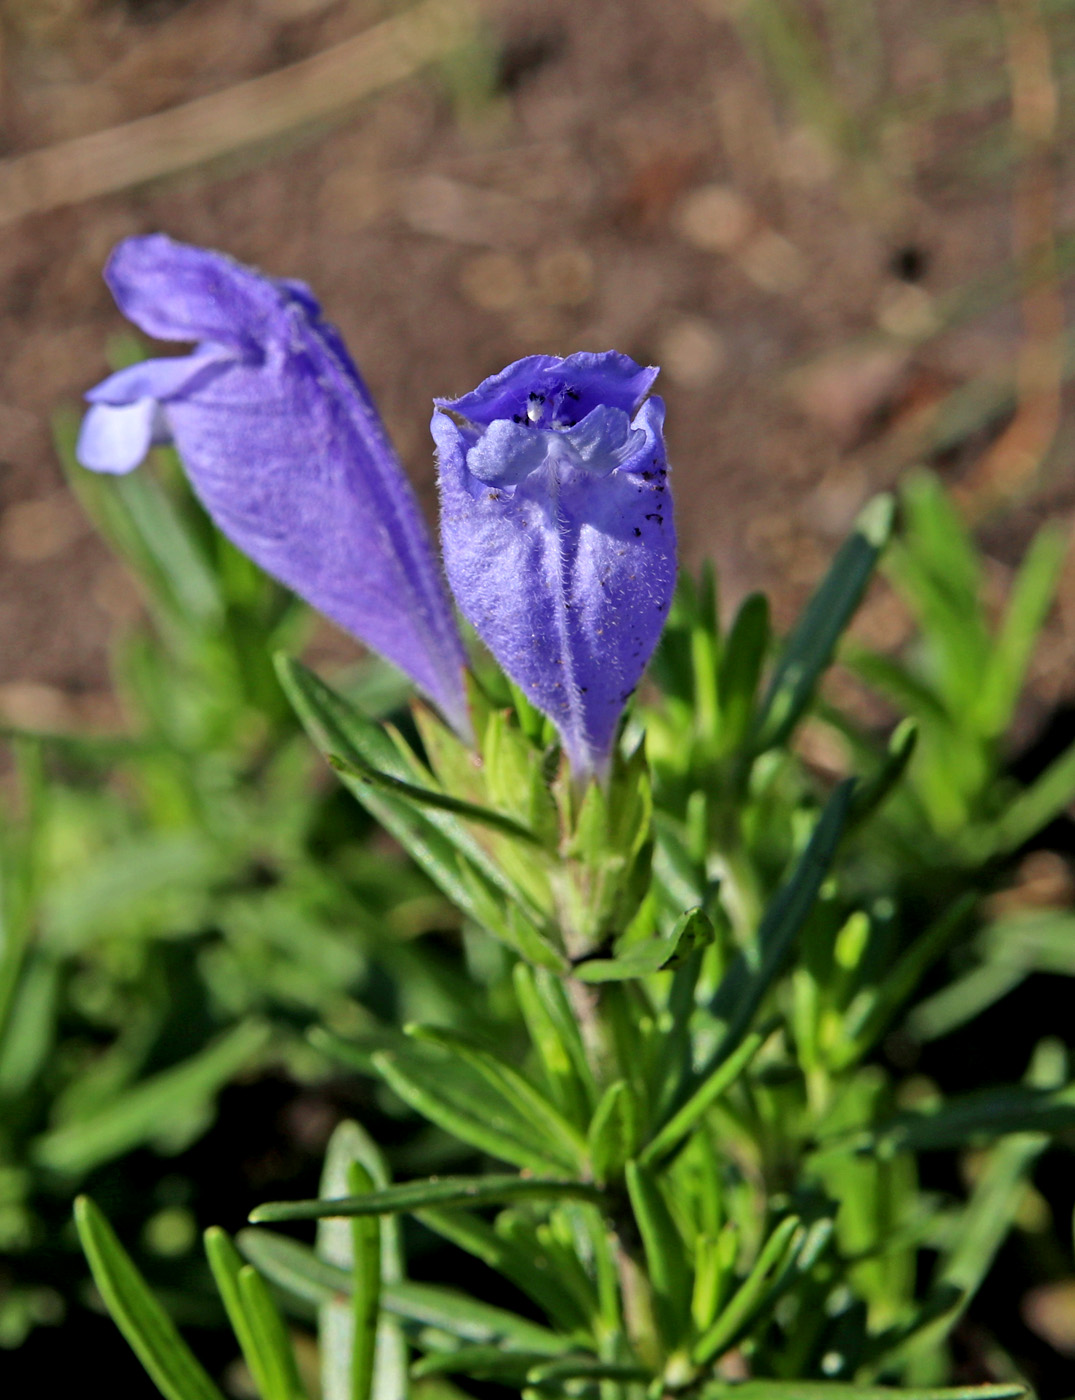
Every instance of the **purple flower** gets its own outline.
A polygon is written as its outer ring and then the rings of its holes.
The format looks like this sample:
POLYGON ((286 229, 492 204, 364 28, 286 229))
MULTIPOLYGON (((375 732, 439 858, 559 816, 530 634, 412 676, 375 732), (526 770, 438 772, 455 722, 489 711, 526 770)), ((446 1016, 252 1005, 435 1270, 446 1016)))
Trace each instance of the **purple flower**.
POLYGON ((93 470, 123 474, 139 465, 152 443, 174 442, 198 497, 223 533, 272 575, 412 677, 462 733, 469 732, 463 677, 465 656, 436 560, 417 505, 370 397, 336 330, 322 319, 318 304, 304 284, 268 278, 220 254, 154 235, 126 240, 113 252, 105 277, 123 314, 153 337, 196 344, 190 355, 145 361, 113 375, 94 388, 78 445, 79 460, 93 470))
POLYGON ((439 450, 443 551, 448 580, 460 607, 506 672, 557 725, 575 770, 604 772, 624 704, 638 682, 663 627, 675 584, 675 540, 663 439, 663 401, 645 397, 658 373, 614 352, 524 358, 457 400, 437 400, 431 429, 439 450))

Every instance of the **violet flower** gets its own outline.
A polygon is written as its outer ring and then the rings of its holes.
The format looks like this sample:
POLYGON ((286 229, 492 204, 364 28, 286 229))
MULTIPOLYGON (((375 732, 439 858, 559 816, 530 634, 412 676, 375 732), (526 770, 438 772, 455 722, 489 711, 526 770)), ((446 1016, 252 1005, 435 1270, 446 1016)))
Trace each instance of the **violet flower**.
POLYGON ((195 343, 192 354, 138 363, 109 377, 86 395, 91 403, 78 444, 79 461, 92 470, 122 474, 138 466, 153 443, 174 442, 196 493, 221 531, 264 569, 411 677, 461 733, 469 732, 463 677, 464 651, 421 514, 370 397, 335 328, 321 319, 319 305, 304 284, 270 278, 216 253, 155 235, 128 239, 117 247, 104 274, 122 312, 155 338, 195 343))
POLYGON ((662 630, 675 585, 675 539, 664 442, 662 400, 645 397, 658 372, 615 352, 567 357, 534 356, 517 362, 457 400, 438 400, 431 427, 439 452, 443 551, 448 580, 461 609, 507 673, 557 726, 574 769, 581 773, 605 771, 624 704, 637 684, 662 630))

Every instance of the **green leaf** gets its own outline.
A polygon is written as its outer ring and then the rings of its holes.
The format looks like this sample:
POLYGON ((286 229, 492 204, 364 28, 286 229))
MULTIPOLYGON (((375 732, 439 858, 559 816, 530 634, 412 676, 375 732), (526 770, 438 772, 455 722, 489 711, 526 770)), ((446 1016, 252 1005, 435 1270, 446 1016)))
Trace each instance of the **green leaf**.
POLYGON ((276 1397, 269 1365, 263 1355, 255 1328, 251 1321, 239 1282, 243 1261, 227 1234, 219 1227, 210 1227, 204 1234, 205 1251, 225 1310, 259 1394, 263 1397, 276 1397))
POLYGON ((1039 777, 1007 804, 1004 814, 982 837, 981 858, 1015 851, 1062 813, 1075 799, 1075 743, 1051 763, 1039 777))
POLYGON ((690 1327, 690 1282, 686 1262, 687 1252, 684 1240, 673 1220, 655 1176, 637 1162, 627 1162, 626 1183, 633 1213, 642 1239, 650 1280, 653 1287, 659 1324, 667 1350, 674 1350, 684 1339, 690 1327))
POLYGON ((249 1217, 252 1223, 332 1217, 382 1215, 416 1211, 430 1207, 466 1206, 473 1207, 522 1199, 549 1200, 564 1198, 599 1201, 604 1197, 599 1188, 586 1182, 491 1174, 478 1177, 445 1177, 395 1185, 361 1194, 337 1199, 266 1203, 254 1208, 249 1217))
MULTIPOLYGON (((563 963, 562 956, 543 931, 544 917, 487 854, 456 814, 434 808, 419 811, 409 799, 344 775, 344 784, 398 841, 458 909, 522 952, 516 925, 527 924, 530 937, 556 966, 563 963)), ((277 655, 276 664, 280 682, 311 739, 324 754, 336 755, 360 770, 369 767, 409 785, 416 776, 385 731, 363 715, 304 666, 286 655, 277 655)))
POLYGON ((894 730, 889 740, 886 754, 876 773, 860 783, 854 794, 848 819, 849 826, 859 826, 880 807, 903 777, 917 746, 919 729, 915 719, 904 719, 894 730))
POLYGON ((748 596, 740 606, 725 643, 718 673, 718 690, 721 712, 720 748, 724 752, 732 752, 740 748, 749 733, 755 699, 770 640, 769 602, 764 595, 756 593, 748 596))
POLYGON ((861 1001, 853 1019, 850 1015, 840 1046, 834 1048, 830 1058, 835 1068, 856 1061, 874 1044, 905 1006, 924 975, 964 931, 978 904, 976 893, 968 892, 960 897, 918 936, 879 983, 861 1001))
POLYGON ((353 778, 360 783, 369 783, 386 790, 419 807, 429 807, 454 814, 530 844, 542 845, 535 833, 508 815, 475 803, 405 781, 369 765, 330 753, 325 756, 329 764, 342 775, 353 778))
POLYGON ((450 1029, 410 1025, 405 1032, 414 1038, 439 1047, 477 1072, 504 1100, 513 1105, 524 1120, 531 1122, 539 1137, 556 1146, 557 1154, 570 1169, 580 1169, 587 1153, 585 1139, 558 1111, 555 1107, 516 1070, 470 1038, 450 1029))
POLYGON ((532 1043, 540 1061, 550 1093, 569 1120, 580 1126, 587 1121, 596 1091, 579 1030, 570 1008, 561 980, 543 969, 536 969, 519 960, 512 969, 516 997, 532 1043))
POLYGON ((715 935, 712 923, 702 909, 694 908, 683 914, 667 937, 648 939, 632 946, 614 958, 594 958, 574 964, 571 976, 586 983, 631 980, 651 975, 659 971, 672 969, 692 953, 712 941, 715 935))
POLYGON ((890 538, 894 515, 894 500, 884 494, 871 501, 861 513, 852 534, 838 552, 830 568, 785 643, 752 730, 751 747, 757 754, 784 742, 807 707, 821 675, 831 661, 837 643, 858 606, 878 558, 890 538))
POLYGON ((622 1079, 610 1084, 594 1112, 588 1135, 589 1156, 594 1180, 603 1184, 617 1177, 635 1151, 637 1132, 637 1109, 628 1082, 622 1079))
POLYGON ((88 1197, 82 1196, 75 1201, 75 1218, 81 1242, 98 1288, 114 1321, 166 1400, 224 1400, 220 1392, 186 1346, 172 1322, 155 1298, 100 1211, 88 1197))
POLYGON ((700 1392, 704 1400, 1019 1400, 1029 1394, 1028 1387, 1017 1383, 960 1387, 899 1387, 859 1385, 850 1383, 811 1381, 752 1380, 738 1383, 716 1383, 708 1385, 700 1392))
POLYGON ((1047 524, 1038 531, 1025 555, 1012 587, 1005 614, 984 674, 981 678, 978 700, 967 718, 976 731, 990 737, 1000 737, 1009 726, 1022 690, 1033 651, 1057 591, 1068 547, 1068 532, 1056 524, 1047 524))
POLYGON ((291 1238, 268 1230, 247 1228, 240 1231, 236 1238, 239 1252, 271 1282, 293 1298, 318 1305, 346 1300, 350 1295, 353 1281, 349 1270, 320 1257, 309 1247, 291 1238))
MULTIPOLYGON (((352 1274, 352 1329, 351 1400, 370 1400, 374 1384, 382 1278, 381 1256, 382 1252, 380 1221, 377 1215, 359 1215, 350 1222, 353 1259, 352 1274)), ((353 1161, 348 1172, 348 1183, 352 1198, 372 1193, 374 1185, 371 1175, 360 1162, 353 1161)))
POLYGON ((412 1365, 411 1374, 415 1379, 444 1374, 464 1374, 476 1380, 489 1380, 519 1384, 524 1382, 529 1371, 535 1364, 548 1359, 543 1354, 511 1351, 499 1346, 482 1345, 461 1348, 451 1351, 430 1353, 412 1365))
POLYGON ((698 1121, 727 1089, 738 1080, 766 1038, 766 1033, 751 1033, 702 1081, 683 1105, 665 1122, 640 1154, 639 1161, 646 1166, 654 1166, 676 1149, 698 1121))
POLYGON ((942 1037, 973 1019, 1005 996, 1026 979, 1031 969, 1012 962, 990 961, 979 964, 963 976, 945 985, 936 993, 917 1004, 907 1018, 907 1029, 916 1041, 923 1042, 942 1037))
POLYGON ((798 934, 812 910, 833 859, 846 822, 855 785, 854 780, 845 780, 834 789, 795 868, 765 909, 753 944, 739 952, 718 988, 711 1004, 712 1016, 725 1027, 717 1051, 703 1076, 707 1077, 739 1045, 763 999, 779 973, 798 934))
POLYGON ((1024 1085, 1013 1085, 981 1090, 943 1100, 925 1109, 900 1114, 878 1128, 835 1139, 821 1138, 819 1150, 827 1153, 838 1143, 842 1149, 891 1155, 900 1151, 919 1152, 954 1148, 1011 1134, 1060 1132, 1075 1127, 1075 1082, 1054 1090, 1024 1085))
POLYGON ((266 1377, 265 1400, 297 1400, 305 1394, 298 1372, 287 1329, 265 1282, 251 1265, 245 1263, 239 1271, 238 1280, 239 1291, 266 1377))
MULTIPOLYGON (((410 1323, 448 1333, 462 1340, 481 1344, 497 1342, 553 1355, 567 1349, 571 1342, 548 1329, 500 1308, 477 1301, 462 1293, 445 1287, 403 1281, 383 1284, 382 1305, 385 1310, 410 1323)), ((237 1240, 242 1253, 279 1287, 292 1296, 318 1306, 349 1298, 352 1286, 351 1271, 321 1259, 310 1248, 286 1236, 261 1229, 241 1230, 237 1240)))
POLYGON ((373 1067, 397 1094, 416 1112, 454 1136, 501 1160, 523 1168, 553 1174, 574 1168, 574 1162, 557 1151, 515 1107, 511 1101, 488 1093, 475 1099, 468 1094, 461 1077, 455 1073, 437 1075, 435 1083, 430 1063, 395 1052, 377 1051, 372 1057, 373 1067))
MULTIPOLYGON (((376 1400, 404 1400, 408 1393, 408 1349, 401 1322, 384 1307, 384 1289, 403 1280, 403 1264, 399 1223, 393 1216, 377 1220, 378 1248, 358 1257, 351 1221, 345 1218, 321 1218, 316 1229, 316 1260, 344 1271, 345 1284, 320 1303, 317 1310, 319 1358, 322 1400, 353 1400, 356 1366, 361 1387, 365 1366, 373 1360, 372 1387, 376 1400), (375 1319, 370 1317, 371 1287, 355 1288, 355 1273, 358 1268, 376 1274, 382 1312, 375 1319)), ((365 1174, 364 1183, 383 1189, 391 1183, 387 1161, 367 1132, 355 1122, 346 1120, 337 1125, 327 1147, 318 1193, 323 1200, 348 1195, 356 1163, 365 1174)))
POLYGON ((261 1021, 246 1021, 232 1029, 192 1057, 153 1076, 125 1092, 88 1117, 59 1127, 34 1140, 30 1148, 35 1161, 54 1171, 76 1176, 153 1138, 171 1120, 206 1103, 241 1070, 249 1066, 269 1040, 269 1027, 261 1021))
POLYGON ((749 1274, 721 1311, 715 1323, 697 1342, 692 1352, 692 1358, 697 1365, 706 1365, 728 1350, 751 1326, 765 1303, 770 1287, 804 1242, 805 1237, 798 1217, 791 1215, 782 1220, 764 1244, 749 1274))
MULTIPOLYGON (((496 1229, 467 1211, 427 1210, 417 1216, 422 1224, 483 1262, 490 1269, 508 1279, 538 1304, 565 1333, 585 1333, 590 1330, 590 1311, 564 1283, 545 1251, 530 1232, 527 1238, 519 1239, 517 1230, 507 1229, 506 1211, 498 1217, 496 1229)), ((569 1349, 567 1343, 557 1350, 569 1349)))
POLYGON ((574 1381, 589 1382, 610 1381, 627 1383, 648 1381, 651 1377, 649 1372, 641 1366, 584 1356, 567 1357, 553 1361, 545 1361, 532 1366, 526 1377, 528 1383, 539 1388, 557 1389, 574 1381))

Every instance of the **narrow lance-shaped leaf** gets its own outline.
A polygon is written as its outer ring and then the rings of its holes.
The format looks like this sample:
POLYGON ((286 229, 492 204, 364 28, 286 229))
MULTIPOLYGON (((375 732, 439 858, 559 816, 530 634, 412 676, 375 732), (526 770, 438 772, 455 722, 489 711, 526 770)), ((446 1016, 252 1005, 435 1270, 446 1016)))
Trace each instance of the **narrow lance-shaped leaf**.
POLYGON ((575 1165, 572 1155, 562 1152, 555 1141, 550 1142, 533 1121, 522 1114, 512 1101, 487 1091, 483 1096, 469 1101, 463 1084, 453 1075, 441 1074, 436 1087, 431 1084, 426 1065, 395 1052, 376 1052, 371 1059, 374 1069, 413 1110, 458 1138, 499 1159, 527 1170, 550 1174, 573 1170, 575 1165))
MULTIPOLYGON (((564 961, 541 931, 542 915, 532 907, 524 894, 489 857, 456 814, 434 808, 419 809, 405 797, 346 776, 342 780, 380 823, 393 835, 457 908, 501 938, 508 934, 513 920, 522 921, 555 965, 564 961)), ((323 753, 339 755, 359 769, 370 766, 404 783, 413 783, 415 776, 380 724, 375 724, 306 667, 291 657, 277 656, 277 669, 282 686, 311 738, 323 753)))
POLYGON ((765 995, 779 973, 795 939, 811 911, 834 856, 843 830, 852 798, 855 780, 845 780, 833 791, 793 872, 768 905, 752 945, 740 952, 720 984, 711 1004, 712 1015, 726 1027, 706 1075, 740 1043, 765 995))
POLYGON ((212 1227, 205 1232, 204 1243, 207 1257, 230 1324, 240 1345, 243 1357, 261 1396, 268 1397, 274 1395, 272 1378, 260 1345, 255 1326, 251 1322, 239 1282, 243 1261, 226 1233, 218 1227, 212 1227))
POLYGON ((585 1182, 491 1174, 479 1177, 445 1177, 396 1185, 358 1195, 336 1199, 267 1203, 254 1208, 249 1217, 252 1223, 344 1216, 386 1215, 420 1210, 433 1206, 478 1206, 521 1199, 550 1200, 561 1198, 600 1201, 604 1194, 594 1184, 585 1182))
POLYGON ((894 516, 894 500, 888 496, 878 496, 863 510, 849 539, 844 543, 785 644, 753 727, 751 746, 758 753, 783 743, 807 707, 821 674, 831 661, 837 643, 858 606, 878 558, 890 538, 894 516))
POLYGON ((631 980, 647 976, 662 970, 671 969, 693 952, 711 942, 714 936, 712 923, 702 909, 695 908, 687 911, 678 921, 669 936, 648 939, 632 946, 613 958, 593 958, 574 965, 571 974, 578 980, 589 983, 631 980))
POLYGON ((264 1280, 252 1265, 246 1264, 239 1270, 238 1281, 239 1291, 267 1379, 266 1400, 299 1400, 305 1396, 287 1328, 264 1280))
POLYGON ((525 1077, 486 1048, 460 1033, 447 1028, 409 1026, 406 1033, 419 1040, 439 1047, 474 1070, 503 1098, 513 1104, 521 1116, 532 1121, 539 1134, 548 1136, 568 1163, 581 1164, 585 1156, 585 1142, 582 1136, 525 1077))
POLYGON ((655 1296, 659 1324, 667 1348, 671 1350, 681 1343, 689 1327, 690 1315, 690 1284, 687 1271, 685 1242, 675 1225, 656 1178, 649 1170, 635 1162, 628 1162, 626 1170, 626 1183, 633 1213, 640 1232, 655 1296))
POLYGON ((185 1061, 153 1076, 121 1094, 87 1118, 59 1126, 34 1141, 31 1149, 36 1160, 52 1170, 76 1174, 87 1170, 158 1134, 169 1118, 208 1102, 240 1069, 250 1064, 267 1042, 269 1031, 264 1022, 243 1022, 185 1061))
POLYGON ((493 809, 399 779, 372 766, 330 753, 327 760, 335 770, 362 783, 369 783, 393 793, 419 807, 429 807, 449 812, 529 844, 541 844, 535 834, 513 818, 493 809))
POLYGON ((749 1328, 770 1285, 779 1276, 784 1265, 804 1241, 800 1220, 795 1216, 787 1216, 774 1230, 762 1248, 748 1276, 721 1311, 715 1323, 695 1344, 692 1357, 697 1364, 706 1364, 722 1354, 749 1328))
POLYGON ((167 1314, 159 1304, 99 1210, 87 1196, 76 1199, 75 1216, 80 1238, 99 1290, 112 1317, 156 1385, 167 1400, 224 1400, 220 1392, 190 1351, 167 1314))
POLYGON ((722 1383, 707 1385, 700 1393, 704 1400, 893 1400, 898 1394, 899 1400, 1019 1400, 1028 1394, 1027 1387, 1019 1383, 958 1387, 912 1387, 895 1389, 890 1386, 873 1386, 836 1382, 806 1381, 753 1380, 734 1384, 722 1383))
POLYGON ((999 736, 1006 730, 1014 713, 1036 642, 1056 594, 1068 547, 1068 531, 1056 524, 1046 524, 1034 537, 1015 578, 999 633, 982 680, 978 702, 968 717, 978 731, 989 736, 999 736))
MULTIPOLYGON (((478 1343, 502 1342, 518 1349, 536 1350, 551 1356, 569 1348, 570 1340, 515 1314, 471 1298, 461 1292, 441 1286, 403 1281, 383 1284, 381 1300, 383 1308, 397 1318, 418 1327, 428 1327, 463 1340, 478 1343)), ((319 1258, 311 1249, 297 1241, 263 1228, 241 1230, 237 1238, 241 1251, 269 1279, 291 1297, 320 1306, 332 1304, 346 1306, 353 1284, 351 1270, 319 1258)))
MULTIPOLYGON (((381 1290, 381 1236, 380 1221, 377 1215, 359 1215, 351 1219, 351 1234, 353 1254, 351 1400, 370 1400, 374 1383, 381 1290)), ((353 1196, 372 1193, 374 1179, 360 1162, 351 1162, 348 1172, 348 1184, 353 1196)))

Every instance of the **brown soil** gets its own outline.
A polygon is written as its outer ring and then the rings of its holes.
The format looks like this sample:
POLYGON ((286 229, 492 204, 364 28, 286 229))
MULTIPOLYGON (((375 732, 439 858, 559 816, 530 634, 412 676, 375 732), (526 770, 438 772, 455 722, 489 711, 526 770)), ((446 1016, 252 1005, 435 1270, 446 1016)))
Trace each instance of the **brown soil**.
MULTIPOLYGON (((464 56, 392 86, 334 120, 147 185, 21 218, 0 234, 0 713, 39 725, 108 718, 108 638, 131 617, 132 592, 69 500, 50 446, 49 417, 104 374, 106 340, 124 327, 98 275, 111 244, 128 233, 161 229, 311 283, 362 365, 412 477, 434 508, 428 416, 432 395, 459 393, 523 353, 613 347, 662 366, 680 533, 687 558, 715 557, 729 601, 755 585, 774 589, 779 618, 787 620, 865 499, 916 460, 931 460, 967 488, 972 510, 989 515, 987 536, 1000 584, 1038 518, 1073 506, 1067 417, 1026 471, 1002 459, 1000 490, 976 492, 977 465, 1005 427, 1004 411, 973 420, 938 451, 938 412, 956 389, 1007 382, 1027 328, 1011 295, 953 324, 950 298, 1013 264, 1013 206, 1028 160, 1012 157, 1006 55, 991 0, 877 0, 873 34, 850 32, 855 1, 803 7, 818 40, 820 87, 802 59, 782 79, 763 35, 732 0, 506 0, 488 5, 480 39, 464 56)), ((399 8, 376 0, 49 0, 5 0, 2 143, 7 158, 160 111, 327 50, 399 8)), ((1075 597, 1055 626, 1037 682, 1048 699, 1070 684, 1075 597)), ((899 640, 901 615, 878 594, 867 623, 882 641, 899 640)), ((1062 223, 1073 205, 1060 157, 1049 151, 1048 170, 1062 223)), ((1060 13, 1048 31, 1060 63, 1072 26, 1060 13)))

